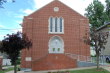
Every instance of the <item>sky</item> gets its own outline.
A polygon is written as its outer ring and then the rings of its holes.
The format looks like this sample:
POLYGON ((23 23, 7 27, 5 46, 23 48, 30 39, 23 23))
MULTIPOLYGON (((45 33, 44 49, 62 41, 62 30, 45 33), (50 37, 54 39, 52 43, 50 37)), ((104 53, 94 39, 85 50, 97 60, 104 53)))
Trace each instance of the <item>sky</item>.
MULTIPOLYGON (((22 27, 19 25, 22 23, 23 17, 28 15, 35 11, 44 6, 54 0, 15 0, 14 4, 13 2, 12 4, 11 0, 8 0, 8 2, 4 4, 3 5, 4 8, 0 8, 0 40, 2 40, 6 34, 10 34, 15 33, 18 31, 22 31, 22 27)), ((76 11, 81 14, 84 15, 85 11, 85 7, 86 9, 87 7, 93 0, 58 0, 62 2, 76 11)), ((98 0, 100 1, 104 4, 105 4, 105 0, 98 0)))

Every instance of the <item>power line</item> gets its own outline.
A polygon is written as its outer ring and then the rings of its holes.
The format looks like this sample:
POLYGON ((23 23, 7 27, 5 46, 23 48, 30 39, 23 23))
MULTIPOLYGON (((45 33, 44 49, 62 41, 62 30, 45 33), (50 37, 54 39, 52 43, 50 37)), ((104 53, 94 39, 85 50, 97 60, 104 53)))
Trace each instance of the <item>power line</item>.
POLYGON ((0 29, 1 30, 14 30, 23 29, 21 28, 18 28, 14 29, 0 29))

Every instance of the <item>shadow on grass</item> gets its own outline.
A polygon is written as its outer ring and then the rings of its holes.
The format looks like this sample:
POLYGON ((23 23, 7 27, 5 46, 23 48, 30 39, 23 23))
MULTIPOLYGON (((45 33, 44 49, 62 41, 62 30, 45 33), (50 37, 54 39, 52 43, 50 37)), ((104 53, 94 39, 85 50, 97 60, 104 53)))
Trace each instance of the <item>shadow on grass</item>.
POLYGON ((110 72, 109 72, 106 70, 101 68, 98 70, 95 68, 91 69, 87 69, 83 70, 75 70, 71 71, 73 70, 69 71, 64 71, 52 72, 47 72, 50 73, 110 73, 110 72))
POLYGON ((94 69, 90 69, 80 70, 70 71, 70 73, 110 73, 110 72, 107 71, 107 70, 100 68, 98 71, 95 67, 94 69))
POLYGON ((9 68, 5 70, 0 70, 0 73, 6 73, 6 72, 14 70, 13 66, 12 68, 9 68))

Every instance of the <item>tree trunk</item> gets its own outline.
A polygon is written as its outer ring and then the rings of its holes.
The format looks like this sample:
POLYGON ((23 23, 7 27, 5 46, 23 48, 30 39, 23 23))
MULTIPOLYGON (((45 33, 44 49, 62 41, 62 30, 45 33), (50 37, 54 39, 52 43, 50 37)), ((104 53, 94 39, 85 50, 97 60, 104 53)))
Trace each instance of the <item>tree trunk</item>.
POLYGON ((99 55, 97 54, 96 58, 97 56, 97 71, 99 68, 99 55))
POLYGON ((0 65, 0 70, 2 70, 2 65, 0 65))
POLYGON ((14 67, 14 73, 17 73, 17 65, 15 60, 14 67))

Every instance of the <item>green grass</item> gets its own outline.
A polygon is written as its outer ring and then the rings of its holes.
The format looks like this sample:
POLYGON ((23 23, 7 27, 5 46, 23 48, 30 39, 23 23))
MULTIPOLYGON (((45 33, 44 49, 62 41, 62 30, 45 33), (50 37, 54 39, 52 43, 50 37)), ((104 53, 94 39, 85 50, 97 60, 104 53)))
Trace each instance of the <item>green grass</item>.
MULTIPOLYGON (((0 70, 0 73, 4 73, 14 70, 14 67, 11 67, 5 70, 0 70)), ((20 68, 20 65, 17 65, 17 69, 20 68)), ((7 66, 2 66, 5 67, 9 67, 7 66)))
POLYGON ((98 70, 95 68, 94 69, 90 69, 80 70, 70 71, 70 73, 110 73, 110 72, 109 72, 106 70, 102 69, 102 68, 98 70))
POLYGON ((13 69, 14 68, 9 68, 5 70, 0 70, 0 73, 5 73, 9 71, 12 71, 13 69))
MULTIPOLYGON (((108 72, 108 71, 101 68, 98 70, 95 68, 93 69, 89 69, 81 70, 77 70, 69 71, 70 73, 110 73, 110 72, 108 72)), ((65 71, 61 71, 59 72, 47 72, 50 73, 67 73, 65 71)))

